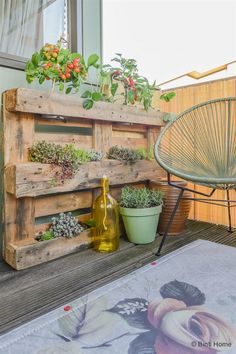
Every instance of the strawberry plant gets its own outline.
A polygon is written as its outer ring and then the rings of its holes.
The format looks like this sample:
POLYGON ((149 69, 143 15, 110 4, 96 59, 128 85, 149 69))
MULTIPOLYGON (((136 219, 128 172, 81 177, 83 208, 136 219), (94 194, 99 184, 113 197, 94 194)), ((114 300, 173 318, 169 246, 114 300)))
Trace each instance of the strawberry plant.
POLYGON ((27 63, 26 66, 26 78, 28 83, 38 80, 39 84, 43 84, 45 80, 51 80, 53 84, 52 89, 57 85, 60 91, 66 92, 68 95, 72 90, 77 92, 80 86, 86 79, 88 75, 88 71, 91 66, 97 67, 98 55, 94 54, 90 55, 86 64, 82 55, 78 53, 72 53, 67 49, 62 47, 62 39, 55 44, 57 45, 46 43, 39 52, 35 52, 27 63))
MULTIPOLYGON (((121 98, 123 99, 125 105, 133 105, 136 103, 141 103, 147 112, 152 106, 152 101, 156 87, 156 82, 150 84, 147 78, 139 74, 136 59, 127 59, 122 56, 122 54, 117 53, 116 56, 111 60, 117 63, 117 66, 113 66, 109 64, 103 65, 99 67, 99 75, 100 85, 94 92, 94 87, 91 91, 87 90, 83 93, 82 98, 85 98, 83 105, 85 109, 89 109, 93 107, 94 102, 100 100, 102 101, 113 102, 121 98), (118 96, 117 92, 120 83, 123 88, 123 92, 118 96), (105 87, 105 93, 103 92, 105 87)), ((169 101, 176 95, 172 92, 164 95, 160 98, 169 101)))

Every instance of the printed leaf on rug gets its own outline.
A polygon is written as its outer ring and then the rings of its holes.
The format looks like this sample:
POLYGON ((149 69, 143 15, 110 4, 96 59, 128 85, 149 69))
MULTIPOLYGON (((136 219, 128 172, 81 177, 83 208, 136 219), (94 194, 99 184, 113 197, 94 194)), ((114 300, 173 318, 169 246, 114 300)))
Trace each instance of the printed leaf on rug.
POLYGON ((130 343, 129 347, 128 354, 156 354, 154 346, 157 333, 155 332, 150 331, 140 335, 131 342, 130 343))
POLYGON ((129 325, 140 329, 151 329, 152 327, 149 322, 147 318, 147 314, 148 302, 146 299, 142 298, 127 298, 119 302, 112 308, 107 310, 108 311, 118 314, 124 319, 128 322, 129 325))
POLYGON ((191 285, 191 284, 175 280, 163 285, 160 289, 160 293, 163 298, 171 298, 176 299, 182 301, 188 306, 192 306, 201 305, 205 303, 205 294, 200 291, 196 286, 191 285))

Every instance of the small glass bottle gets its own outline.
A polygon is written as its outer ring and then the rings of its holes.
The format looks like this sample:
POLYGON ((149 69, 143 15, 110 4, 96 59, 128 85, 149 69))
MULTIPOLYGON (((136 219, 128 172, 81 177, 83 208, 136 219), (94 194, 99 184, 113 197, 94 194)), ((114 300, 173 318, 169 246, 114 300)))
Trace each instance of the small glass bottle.
POLYGON ((93 219, 95 223, 95 226, 93 230, 93 245, 95 250, 101 252, 112 252, 118 249, 119 245, 119 218, 118 205, 116 201, 109 193, 109 181, 107 177, 103 176, 101 183, 102 188, 101 193, 95 200, 93 204, 93 219))

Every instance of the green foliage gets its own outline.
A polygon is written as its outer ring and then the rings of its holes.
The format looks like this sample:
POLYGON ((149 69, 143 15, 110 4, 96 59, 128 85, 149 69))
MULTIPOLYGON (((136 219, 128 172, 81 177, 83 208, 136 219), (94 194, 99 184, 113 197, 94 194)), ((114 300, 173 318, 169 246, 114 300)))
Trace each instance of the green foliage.
POLYGON ((168 102, 176 96, 176 93, 174 92, 171 92, 163 94, 160 96, 160 99, 166 101, 164 102, 168 102))
POLYGON ((140 148, 136 150, 142 157, 142 159, 153 160, 154 158, 154 152, 152 148, 151 148, 148 150, 144 148, 140 148))
POLYGON ((94 219, 90 219, 84 222, 84 223, 88 228, 92 228, 96 226, 95 221, 94 219))
POLYGON ((143 153, 137 150, 126 148, 115 146, 114 146, 110 148, 107 154, 107 158, 109 159, 113 159, 122 161, 126 161, 130 163, 134 163, 140 160, 144 159, 143 154, 143 153))
POLYGON ((89 69, 92 66, 96 68, 99 58, 97 54, 90 55, 86 66, 83 56, 78 53, 71 53, 69 50, 62 47, 63 38, 57 42, 57 45, 46 43, 39 52, 35 52, 27 63, 26 66, 26 79, 28 83, 32 83, 34 80, 38 80, 39 84, 43 84, 44 80, 50 80, 58 86, 59 90, 64 92, 65 88, 68 95, 73 89, 76 93, 80 86, 87 78, 89 69), (66 88, 65 83, 69 86, 66 88))
POLYGON ((119 64, 115 68, 110 65, 105 65, 101 67, 101 72, 102 84, 109 84, 110 88, 110 94, 114 97, 118 88, 118 81, 123 85, 124 91, 122 94, 125 100, 125 104, 130 105, 137 103, 141 103, 147 112, 152 106, 152 101, 155 90, 156 83, 150 84, 147 78, 140 76, 138 70, 137 63, 135 59, 127 59, 123 57, 121 53, 117 53, 116 56, 111 60, 119 64))
POLYGON ((148 208, 158 206, 162 203, 163 197, 163 192, 159 190, 150 190, 144 187, 145 188, 138 188, 126 186, 122 188, 120 206, 126 208, 148 208))
POLYGON ((52 231, 48 230, 44 232, 39 234, 36 239, 39 241, 44 241, 54 239, 54 235, 52 231))
MULTIPOLYGON (((55 44, 46 43, 39 52, 33 53, 31 58, 26 65, 26 79, 29 84, 36 80, 41 84, 50 79, 53 83, 53 90, 55 83, 58 87, 59 91, 69 94, 72 92, 78 92, 79 88, 88 78, 90 68, 93 67, 97 70, 97 75, 99 83, 96 87, 85 91, 81 97, 85 99, 82 106, 87 110, 92 108, 95 102, 102 101, 113 102, 121 97, 124 101, 125 105, 133 105, 136 103, 142 104, 147 112, 152 106, 153 97, 156 87, 156 82, 150 84, 147 78, 139 74, 136 59, 125 58, 119 53, 111 60, 116 63, 115 67, 109 64, 101 65, 98 64, 99 58, 98 54, 91 54, 88 58, 86 63, 83 56, 78 53, 71 53, 69 49, 63 48, 62 41, 66 42, 62 38, 55 44), (120 83, 123 88, 123 92, 119 95, 116 94, 120 83), (104 94, 104 87, 106 88, 104 94)), ((161 95, 161 99, 168 102, 175 96, 175 92, 172 92, 161 95)))
POLYGON ((53 233, 54 237, 62 237, 71 238, 76 236, 80 233, 86 229, 80 224, 76 218, 72 216, 71 212, 67 213, 60 213, 58 217, 53 217, 52 220, 52 224, 49 230, 49 231, 53 233))
MULTIPOLYGON (((72 178, 75 173, 78 169, 80 165, 86 163, 90 161, 94 161, 96 155, 94 150, 92 152, 81 149, 77 149, 74 145, 70 144, 63 146, 45 142, 44 140, 33 145, 29 150, 29 160, 33 162, 46 163, 50 164, 54 167, 59 166, 60 170, 55 173, 57 178, 60 180, 68 179, 72 178)), ((101 152, 96 152, 100 156, 101 152)))
POLYGON ((96 65, 99 59, 99 56, 97 54, 93 54, 89 56, 87 63, 87 67, 94 66, 96 67, 96 65))

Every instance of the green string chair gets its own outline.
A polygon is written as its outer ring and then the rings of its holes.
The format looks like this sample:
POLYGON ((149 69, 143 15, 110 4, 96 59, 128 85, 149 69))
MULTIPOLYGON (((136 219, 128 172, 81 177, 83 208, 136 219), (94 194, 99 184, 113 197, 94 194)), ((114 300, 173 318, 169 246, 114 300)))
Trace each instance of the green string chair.
POLYGON ((229 190, 236 189, 236 97, 229 97, 208 101, 194 106, 180 114, 163 129, 156 142, 154 151, 156 159, 160 166, 167 171, 168 183, 172 186, 180 189, 180 193, 175 207, 170 218, 167 228, 162 238, 157 254, 160 255, 163 246, 181 199, 184 199, 184 191, 187 190, 205 197, 211 197, 217 189, 225 190, 227 199, 223 200, 200 198, 189 198, 189 199, 212 204, 224 206, 228 208, 229 227, 229 232, 232 232, 230 208, 234 206, 229 197, 229 190), (171 175, 175 176, 198 185, 202 185, 211 188, 211 192, 207 194, 190 189, 177 186, 171 179, 171 175))

